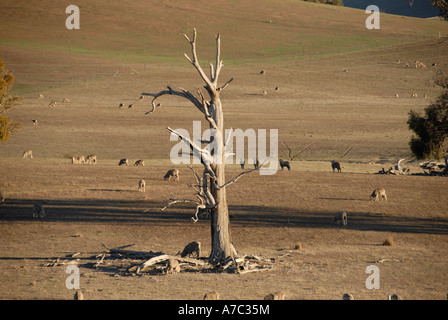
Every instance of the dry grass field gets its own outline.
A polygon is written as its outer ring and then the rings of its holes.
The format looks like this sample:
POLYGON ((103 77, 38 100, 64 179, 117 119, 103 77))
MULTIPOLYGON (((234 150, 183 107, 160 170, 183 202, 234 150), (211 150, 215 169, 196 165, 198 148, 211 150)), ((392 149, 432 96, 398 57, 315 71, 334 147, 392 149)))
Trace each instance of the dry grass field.
MULTIPOLYGON (((367 16, 363 11, 296 1, 247 0, 231 3, 192 1, 78 1, 81 12, 81 29, 68 31, 64 26, 65 8, 51 5, 49 1, 10 1, 0 4, 0 29, 9 31, 0 39, 0 57, 16 77, 15 93, 23 97, 23 103, 9 113, 12 119, 22 122, 22 128, 0 147, 0 189, 7 199, 0 207, 0 299, 73 299, 74 292, 66 288, 65 266, 47 266, 57 259, 79 252, 80 283, 85 299, 201 300, 206 292, 217 290, 223 299, 263 299, 267 294, 282 290, 288 299, 340 300, 346 291, 359 299, 385 300, 393 292, 408 300, 446 299, 448 291, 448 178, 425 176, 407 146, 411 135, 406 123, 409 110, 421 110, 441 93, 432 80, 435 70, 448 64, 448 26, 447 22, 382 15, 382 29, 369 31, 363 26, 367 16), (280 171, 271 177, 252 172, 227 189, 233 242, 239 254, 250 254, 275 259, 273 271, 244 274, 189 272, 171 275, 127 272, 133 261, 107 259, 97 269, 91 266, 106 248, 134 244, 130 249, 175 254, 192 240, 201 241, 204 259, 210 251, 210 221, 204 218, 193 224, 194 207, 184 204, 161 210, 170 197, 195 199, 187 184, 195 181, 186 165, 173 166, 168 155, 175 142, 171 142, 165 127, 192 129, 193 120, 202 120, 196 109, 181 100, 164 96, 161 108, 149 116, 150 103, 146 99, 128 108, 143 92, 158 92, 168 85, 190 89, 202 85, 196 73, 182 55, 189 49, 180 32, 191 33, 192 27, 198 28, 199 54, 204 65, 214 58, 214 33, 221 32, 224 64, 220 82, 235 79, 222 95, 226 128, 279 129, 279 155, 288 154, 284 142, 296 152, 315 143, 295 158, 291 171, 280 171), (413 174, 408 176, 376 175, 379 170, 393 166, 402 157, 413 174), (380 289, 366 289, 366 269, 371 264, 380 268, 380 289), (98 154, 97 165, 71 165, 71 155, 98 154), (369 196, 375 187, 386 188, 388 202, 369 201, 369 196), (41 220, 30 217, 33 203, 43 204, 47 217, 41 220), (337 226, 332 223, 336 211, 347 211, 348 227, 337 226), (180 182, 163 181, 164 173, 175 166, 180 170, 180 182), (343 173, 332 173, 330 160, 340 160, 343 173), (137 191, 138 179, 146 179, 146 193, 137 191), (34 159, 22 159, 23 150, 33 149, 34 159), (117 166, 120 158, 129 158, 130 166, 117 166), (422 61, 428 68, 413 68, 415 60, 422 61), (386 237, 393 237, 394 246, 382 245, 386 237), (145 167, 131 166, 138 159, 145 159, 145 167), (301 250, 294 249, 298 241, 303 245, 301 250), (39 119, 36 127, 30 119, 39 119)), ((238 164, 226 166, 228 179, 241 172, 238 164)))

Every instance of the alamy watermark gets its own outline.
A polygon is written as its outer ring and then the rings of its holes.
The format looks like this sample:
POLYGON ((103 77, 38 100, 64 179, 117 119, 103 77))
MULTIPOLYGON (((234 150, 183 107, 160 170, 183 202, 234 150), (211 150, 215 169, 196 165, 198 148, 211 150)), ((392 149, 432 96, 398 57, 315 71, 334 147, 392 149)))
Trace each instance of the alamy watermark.
POLYGON ((184 129, 176 129, 177 134, 171 134, 170 141, 178 141, 180 135, 195 144, 192 154, 190 144, 182 140, 172 147, 170 154, 170 159, 173 164, 201 164, 204 160, 218 164, 224 163, 227 164, 238 164, 245 163, 247 146, 247 155, 248 164, 254 164, 258 162, 262 165, 260 169, 260 175, 272 175, 276 173, 278 168, 278 129, 269 129, 269 154, 267 147, 267 129, 247 129, 243 131, 242 129, 225 129, 224 134, 213 128, 206 129, 202 133, 201 121, 193 121, 193 132, 192 139, 188 130, 184 129), (204 148, 200 146, 206 144, 204 148))
POLYGON ((65 24, 66 28, 70 30, 73 29, 80 29, 80 11, 78 6, 74 5, 70 5, 66 7, 65 13, 70 14, 71 12, 71 15, 66 18, 65 24))
POLYGON ((365 24, 366 28, 370 30, 375 29, 380 29, 380 10, 378 6, 374 5, 369 5, 366 9, 365 13, 370 14, 370 16, 366 18, 365 24))

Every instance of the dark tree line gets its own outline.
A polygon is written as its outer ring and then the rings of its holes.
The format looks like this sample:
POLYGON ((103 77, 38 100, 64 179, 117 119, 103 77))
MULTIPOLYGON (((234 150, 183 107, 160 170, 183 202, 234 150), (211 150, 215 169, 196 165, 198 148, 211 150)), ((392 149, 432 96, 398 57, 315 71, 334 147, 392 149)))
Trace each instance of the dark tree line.
POLYGON ((447 69, 437 72, 435 79, 435 83, 443 88, 442 92, 435 102, 424 109, 424 116, 412 109, 409 113, 409 117, 407 122, 410 130, 414 131, 415 135, 411 139, 409 143, 412 153, 419 159, 424 159, 435 158, 439 160, 446 156, 448 147, 448 73, 447 69))

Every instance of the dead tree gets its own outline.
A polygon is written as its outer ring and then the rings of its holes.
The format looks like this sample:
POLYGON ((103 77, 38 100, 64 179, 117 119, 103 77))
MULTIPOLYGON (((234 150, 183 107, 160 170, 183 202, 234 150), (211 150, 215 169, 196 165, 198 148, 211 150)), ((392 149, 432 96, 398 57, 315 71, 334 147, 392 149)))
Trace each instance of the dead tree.
MULTIPOLYGON (((196 213, 199 209, 209 211, 211 215, 211 252, 209 260, 216 263, 222 262, 227 258, 235 259, 236 252, 231 242, 228 207, 226 195, 226 187, 236 182, 241 176, 254 170, 245 171, 226 182, 225 173, 225 163, 224 116, 220 96, 221 92, 234 80, 232 78, 219 87, 218 80, 223 64, 221 60, 220 43, 220 35, 216 35, 216 62, 209 65, 209 76, 199 64, 196 47, 197 33, 194 28, 192 40, 185 33, 184 36, 191 47, 191 56, 183 54, 196 70, 203 81, 208 98, 203 93, 200 88, 196 88, 196 94, 184 89, 175 90, 169 86, 164 90, 157 93, 142 93, 142 96, 152 96, 152 109, 145 114, 153 113, 160 104, 156 104, 157 99, 165 95, 174 95, 190 101, 204 117, 213 133, 215 147, 211 150, 202 147, 180 133, 168 127, 168 132, 179 137, 182 141, 188 145, 193 155, 199 158, 203 167, 202 175, 195 173, 196 183, 195 188, 199 200, 196 213)), ((170 204, 177 202, 195 202, 176 199, 171 199, 170 204)))

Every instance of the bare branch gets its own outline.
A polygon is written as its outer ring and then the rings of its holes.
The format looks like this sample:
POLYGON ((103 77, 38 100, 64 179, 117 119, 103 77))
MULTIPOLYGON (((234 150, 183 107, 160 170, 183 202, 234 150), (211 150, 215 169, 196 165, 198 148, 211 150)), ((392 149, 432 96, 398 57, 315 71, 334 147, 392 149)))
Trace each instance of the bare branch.
POLYGON ((203 113, 204 113, 204 111, 202 105, 196 97, 188 91, 184 89, 181 88, 180 91, 173 90, 171 87, 167 86, 167 90, 163 90, 157 93, 143 93, 140 95, 145 96, 152 96, 153 98, 151 102, 152 106, 151 110, 145 113, 145 114, 149 114, 155 111, 155 109, 161 104, 157 105, 156 106, 155 102, 158 98, 164 95, 174 95, 179 96, 188 100, 193 103, 193 104, 197 109, 203 113))
POLYGON ((224 185, 220 186, 216 184, 215 183, 215 188, 220 189, 224 188, 238 181, 243 175, 251 173, 258 170, 262 168, 266 162, 272 158, 273 157, 268 157, 270 158, 265 159, 261 165, 257 168, 245 171, 237 175, 225 183, 224 185))
POLYGON ((193 203, 197 204, 198 202, 193 200, 187 199, 177 199, 171 198, 167 204, 160 210, 163 211, 167 208, 177 203, 193 203))
POLYGON ((229 83, 233 81, 233 78, 232 78, 226 82, 223 86, 217 89, 219 91, 221 91, 225 89, 228 85, 229 83))
POLYGON ((193 30, 193 40, 190 41, 190 40, 186 34, 184 34, 184 36, 190 44, 192 53, 192 58, 188 57, 188 55, 184 54, 191 64, 195 67, 198 72, 200 76, 206 84, 210 91, 214 93, 216 91, 216 87, 206 75, 199 63, 197 56, 196 44, 197 32, 195 28, 193 30))
POLYGON ((223 65, 220 56, 220 34, 218 33, 216 37, 216 61, 215 63, 216 69, 214 78, 212 80, 216 87, 221 68, 223 65))

